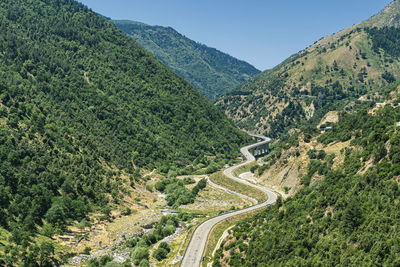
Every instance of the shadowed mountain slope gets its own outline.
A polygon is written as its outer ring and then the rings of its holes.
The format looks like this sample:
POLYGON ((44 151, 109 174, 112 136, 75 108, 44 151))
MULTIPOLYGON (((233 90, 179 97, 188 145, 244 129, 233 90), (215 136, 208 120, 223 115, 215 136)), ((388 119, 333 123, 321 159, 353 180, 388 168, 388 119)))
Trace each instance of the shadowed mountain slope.
POLYGON ((143 23, 132 21, 120 21, 114 20, 115 25, 152 53, 166 65, 190 83, 209 99, 214 100, 220 95, 232 89, 241 83, 261 72, 249 64, 217 50, 198 43, 187 38, 170 27, 152 26, 143 23))

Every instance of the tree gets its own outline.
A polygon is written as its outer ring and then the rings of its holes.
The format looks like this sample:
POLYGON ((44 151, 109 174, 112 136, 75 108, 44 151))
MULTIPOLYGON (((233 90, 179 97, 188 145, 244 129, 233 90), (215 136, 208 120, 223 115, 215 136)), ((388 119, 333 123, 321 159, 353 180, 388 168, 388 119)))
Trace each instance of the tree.
POLYGON ((64 208, 61 203, 54 203, 51 208, 47 211, 46 216, 45 214, 46 221, 52 224, 57 227, 64 228, 66 216, 64 208))
POLYGON ((136 265, 139 265, 139 262, 140 264, 143 259, 148 260, 149 255, 149 251, 147 247, 137 246, 132 250, 131 257, 133 261, 136 265))
POLYGON ((53 258, 54 252, 54 247, 52 243, 48 242, 45 241, 40 244, 40 256, 39 260, 41 264, 41 266, 51 266, 51 259, 53 258))
POLYGON ((167 242, 161 242, 159 246, 159 248, 163 248, 163 249, 167 250, 168 254, 170 252, 170 248, 167 242))
POLYGON ((168 251, 166 249, 162 248, 158 247, 160 248, 158 248, 154 251, 153 256, 155 258, 159 261, 160 261, 166 258, 168 254, 168 251))
POLYGON ((150 265, 148 259, 145 259, 141 260, 141 261, 139 265, 139 267, 149 267, 150 265))
POLYGON ((109 256, 109 255, 106 255, 102 256, 99 260, 99 265, 101 266, 105 266, 107 263, 112 261, 113 260, 112 257, 109 256))

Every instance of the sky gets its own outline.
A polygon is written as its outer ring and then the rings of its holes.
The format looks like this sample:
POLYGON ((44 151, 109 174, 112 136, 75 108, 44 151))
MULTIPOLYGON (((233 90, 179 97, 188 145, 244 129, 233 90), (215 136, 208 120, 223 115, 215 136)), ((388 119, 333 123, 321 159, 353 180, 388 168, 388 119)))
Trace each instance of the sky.
POLYGON ((309 46, 322 37, 335 33, 345 28, 369 18, 377 13, 389 4, 392 0, 287 0, 283 1, 275 0, 78 0, 97 12, 113 19, 126 19, 138 21, 152 25, 169 26, 191 39, 229 54, 235 57, 248 62, 261 70, 272 68, 291 55, 309 46))

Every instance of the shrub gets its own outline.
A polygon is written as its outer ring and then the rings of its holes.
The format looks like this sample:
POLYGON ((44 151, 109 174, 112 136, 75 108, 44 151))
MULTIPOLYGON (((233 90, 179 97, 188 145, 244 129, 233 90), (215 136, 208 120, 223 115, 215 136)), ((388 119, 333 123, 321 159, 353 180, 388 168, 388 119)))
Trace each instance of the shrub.
POLYGON ((132 213, 131 209, 128 207, 126 207, 121 213, 121 215, 126 216, 133 214, 132 213))
POLYGON ((91 248, 89 247, 85 247, 83 253, 84 254, 89 255, 91 251, 91 248))
POLYGON ((194 184, 196 182, 193 178, 189 177, 185 177, 183 180, 184 184, 186 185, 190 184, 194 184))
POLYGON ((106 265, 106 263, 111 262, 113 260, 112 257, 109 256, 109 255, 105 255, 101 257, 99 261, 99 265, 102 266, 106 265))
POLYGON ((170 252, 170 248, 167 242, 161 242, 159 246, 159 248, 162 248, 168 251, 168 254, 170 252))
POLYGON ((153 192, 153 187, 149 184, 146 185, 146 190, 150 192, 153 192))
POLYGON ((144 259, 148 260, 149 254, 149 252, 148 247, 137 246, 132 252, 131 255, 132 261, 133 259, 134 264, 139 265, 142 261, 144 259))
POLYGON ((253 174, 254 172, 255 174, 256 170, 260 167, 257 165, 253 166, 250 168, 250 170, 253 174))
POLYGON ((162 248, 159 247, 153 254, 153 257, 159 261, 160 261, 166 258, 168 254, 168 251, 166 249, 162 248))
POLYGON ((144 259, 140 262, 139 267, 149 267, 150 265, 148 260, 146 259, 144 259))
POLYGON ((175 231, 176 230, 175 226, 171 225, 166 225, 162 230, 163 235, 166 236, 172 235, 175 231))
POLYGON ((126 241, 125 245, 128 247, 132 248, 136 246, 138 242, 138 238, 132 238, 134 239, 130 239, 126 241))

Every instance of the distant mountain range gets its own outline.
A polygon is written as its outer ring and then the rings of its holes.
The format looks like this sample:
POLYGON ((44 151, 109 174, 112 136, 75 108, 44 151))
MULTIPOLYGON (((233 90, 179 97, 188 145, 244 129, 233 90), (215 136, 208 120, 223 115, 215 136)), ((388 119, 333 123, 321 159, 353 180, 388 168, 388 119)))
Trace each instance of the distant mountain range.
POLYGON ((131 37, 139 44, 151 52, 160 60, 171 69, 190 83, 209 99, 214 100, 220 95, 233 89, 238 85, 261 72, 251 65, 222 52, 191 40, 170 27, 152 26, 139 22, 123 20, 112 20, 114 24, 131 37))
POLYGON ((277 136, 295 126, 299 127, 303 122, 318 121, 330 110, 344 109, 347 104, 353 101, 383 101, 397 86, 396 80, 400 77, 400 32, 398 28, 400 21, 400 1, 394 1, 380 13, 365 21, 331 36, 325 37, 301 52, 295 54, 274 68, 266 71, 243 83, 234 91, 226 94, 217 103, 236 123, 239 127, 273 136, 277 136))

